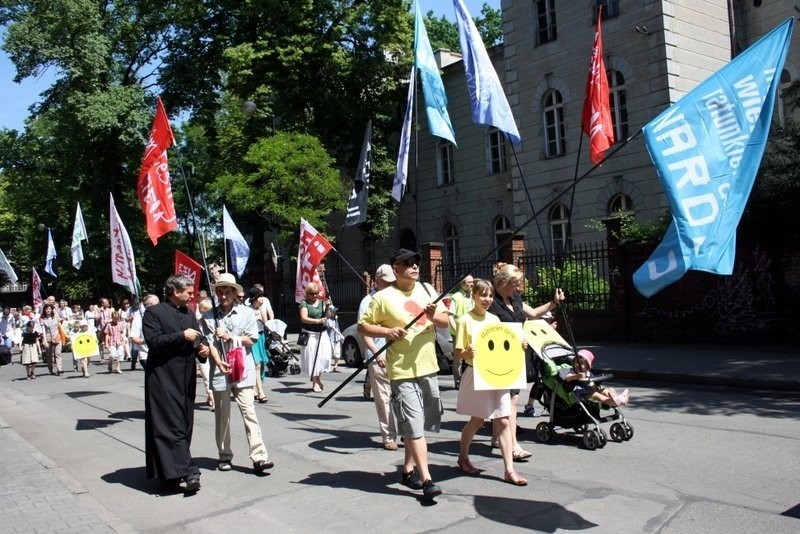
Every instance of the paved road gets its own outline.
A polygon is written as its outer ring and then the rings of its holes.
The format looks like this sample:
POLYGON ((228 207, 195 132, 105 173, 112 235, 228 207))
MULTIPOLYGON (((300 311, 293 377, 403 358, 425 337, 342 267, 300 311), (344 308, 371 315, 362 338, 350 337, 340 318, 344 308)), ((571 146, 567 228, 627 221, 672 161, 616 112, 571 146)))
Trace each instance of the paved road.
MULTIPOLYGON (((477 437, 472 460, 485 471, 480 477, 464 477, 454 467, 462 418, 453 412, 457 393, 450 388, 450 377, 441 378, 446 412, 443 432, 431 438, 431 471, 446 493, 432 507, 421 503, 415 493, 397 483, 402 453, 379 449, 373 406, 361 398, 360 384, 354 382, 321 409, 316 406, 324 395, 310 394, 307 382, 297 375, 270 380, 271 402, 257 407, 275 468, 266 478, 250 473, 242 425, 233 417, 235 470, 225 474, 214 470, 213 415, 203 405, 204 394, 199 390, 193 452, 201 465, 203 489, 196 496, 166 495, 144 478, 143 393, 141 370, 112 376, 96 365, 89 380, 69 371, 62 377, 43 376, 27 382, 19 364, 0 369, 0 446, 4 450, 0 491, 8 532, 206 532, 264 528, 283 532, 374 531, 426 532, 443 530, 452 532, 593 530, 599 532, 796 532, 800 526, 799 439, 797 428, 798 398, 790 395, 722 389, 708 394, 707 387, 678 391, 646 382, 635 385, 640 394, 626 413, 637 427, 635 440, 589 453, 565 437, 552 447, 527 444, 535 453, 534 461, 520 464, 518 470, 533 482, 525 489, 503 484, 500 460, 492 456, 485 430, 477 437), (708 443, 722 454, 733 435, 728 426, 735 427, 736 436, 751 435, 730 463, 738 484, 728 484, 717 476, 722 468, 703 452, 708 443), (714 479, 714 498, 703 495, 706 477, 714 479), (755 461, 763 451, 771 465, 765 473, 755 461), (586 469, 600 461, 596 475, 587 483, 586 469)), ((326 392, 347 375, 327 375, 326 392)), ((597 347, 598 358, 612 359, 610 347, 597 347)), ((769 370, 775 360, 767 358, 760 368, 769 370)), ((535 420, 521 419, 522 426, 532 427, 535 420)), ((670 366, 684 358, 673 355, 670 366)))

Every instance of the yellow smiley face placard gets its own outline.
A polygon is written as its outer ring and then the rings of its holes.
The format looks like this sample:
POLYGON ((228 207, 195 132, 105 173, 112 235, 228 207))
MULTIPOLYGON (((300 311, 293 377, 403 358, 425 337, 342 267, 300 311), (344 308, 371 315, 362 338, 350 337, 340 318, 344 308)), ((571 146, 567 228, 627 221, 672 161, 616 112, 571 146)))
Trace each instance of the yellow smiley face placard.
POLYGON ((524 350, 522 346, 522 329, 520 324, 514 323, 490 323, 480 330, 473 338, 476 355, 473 360, 474 384, 476 390, 525 389, 526 383, 524 350))
POLYGON ((73 357, 77 359, 84 358, 89 358, 93 356, 99 355, 99 347, 96 335, 88 332, 84 332, 76 335, 72 338, 72 347, 73 357))

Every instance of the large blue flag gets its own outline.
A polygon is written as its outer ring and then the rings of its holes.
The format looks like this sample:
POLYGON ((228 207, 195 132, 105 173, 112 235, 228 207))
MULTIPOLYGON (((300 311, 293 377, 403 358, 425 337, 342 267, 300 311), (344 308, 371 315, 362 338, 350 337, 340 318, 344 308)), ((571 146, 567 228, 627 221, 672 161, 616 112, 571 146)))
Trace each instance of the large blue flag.
POLYGON ((420 8, 419 2, 415 2, 415 61, 416 67, 420 72, 429 127, 431 134, 448 140, 455 145, 455 134, 447 110, 447 99, 444 87, 425 27, 420 8))
POLYGON ((638 291, 648 298, 680 278, 690 269, 726 275, 732 274, 735 252, 735 232, 754 182, 764 150, 770 127, 777 88, 790 41, 793 19, 788 19, 654 119, 644 127, 646 145, 669 199, 673 220, 663 240, 645 264, 636 271, 632 280, 638 291))
POLYGON ((513 144, 520 145, 521 139, 515 121, 501 84, 483 43, 482 39, 469 13, 462 0, 454 0, 454 6, 458 28, 468 89, 470 96, 473 122, 482 125, 491 125, 506 133, 513 144))

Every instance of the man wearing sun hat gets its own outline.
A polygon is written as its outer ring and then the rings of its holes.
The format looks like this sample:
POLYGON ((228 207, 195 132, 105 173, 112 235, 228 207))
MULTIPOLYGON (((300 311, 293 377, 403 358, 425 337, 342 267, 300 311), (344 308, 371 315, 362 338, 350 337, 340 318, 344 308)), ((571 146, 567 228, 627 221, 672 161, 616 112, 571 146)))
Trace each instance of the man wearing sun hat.
POLYGON ((210 364, 209 377, 215 405, 215 433, 219 456, 218 471, 232 471, 233 452, 231 448, 230 414, 232 393, 242 415, 254 473, 262 476, 264 471, 273 467, 274 463, 268 459, 268 452, 264 444, 260 426, 255 409, 255 383, 257 379, 254 359, 250 352, 259 335, 256 317, 253 309, 241 303, 238 296, 244 292, 232 273, 221 273, 211 288, 219 302, 215 317, 213 308, 203 314, 203 324, 208 340, 215 347, 210 364), (243 379, 235 383, 230 380, 230 369, 225 359, 225 354, 238 344, 245 348, 245 375, 243 379))
POLYGON ((384 338, 391 341, 386 350, 386 370, 392 390, 391 405, 398 423, 398 429, 404 440, 405 454, 401 483, 413 489, 422 489, 424 498, 431 499, 441 494, 441 489, 432 481, 428 466, 427 444, 424 431, 439 432, 442 408, 437 379, 438 366, 435 345, 435 327, 447 328, 448 317, 443 303, 435 303, 436 292, 432 286, 418 281, 421 256, 416 252, 406 249, 398 249, 388 260, 396 279, 391 286, 376 293, 366 312, 359 317, 358 330, 363 336, 384 338), (416 316, 420 316, 413 324, 405 328, 416 316))

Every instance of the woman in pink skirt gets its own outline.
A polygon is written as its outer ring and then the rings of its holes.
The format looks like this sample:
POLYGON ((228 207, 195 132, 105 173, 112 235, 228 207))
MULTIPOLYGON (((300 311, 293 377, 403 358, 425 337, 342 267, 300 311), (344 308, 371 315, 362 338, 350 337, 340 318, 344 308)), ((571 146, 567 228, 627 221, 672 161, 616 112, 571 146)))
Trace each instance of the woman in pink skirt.
POLYGON ((462 430, 458 463, 459 468, 467 474, 474 475, 480 472, 469 460, 469 448, 476 433, 482 426, 486 418, 492 420, 499 443, 505 469, 504 480, 509 483, 520 486, 527 485, 527 480, 515 472, 513 465, 513 442, 509 420, 512 408, 509 389, 476 391, 474 387, 473 358, 487 357, 476 353, 474 336, 487 324, 500 322, 498 317, 486 311, 493 301, 493 287, 490 281, 475 279, 472 291, 474 306, 472 310, 457 320, 454 350, 457 356, 465 361, 467 367, 462 376, 456 409, 457 413, 470 416, 470 419, 462 430))

